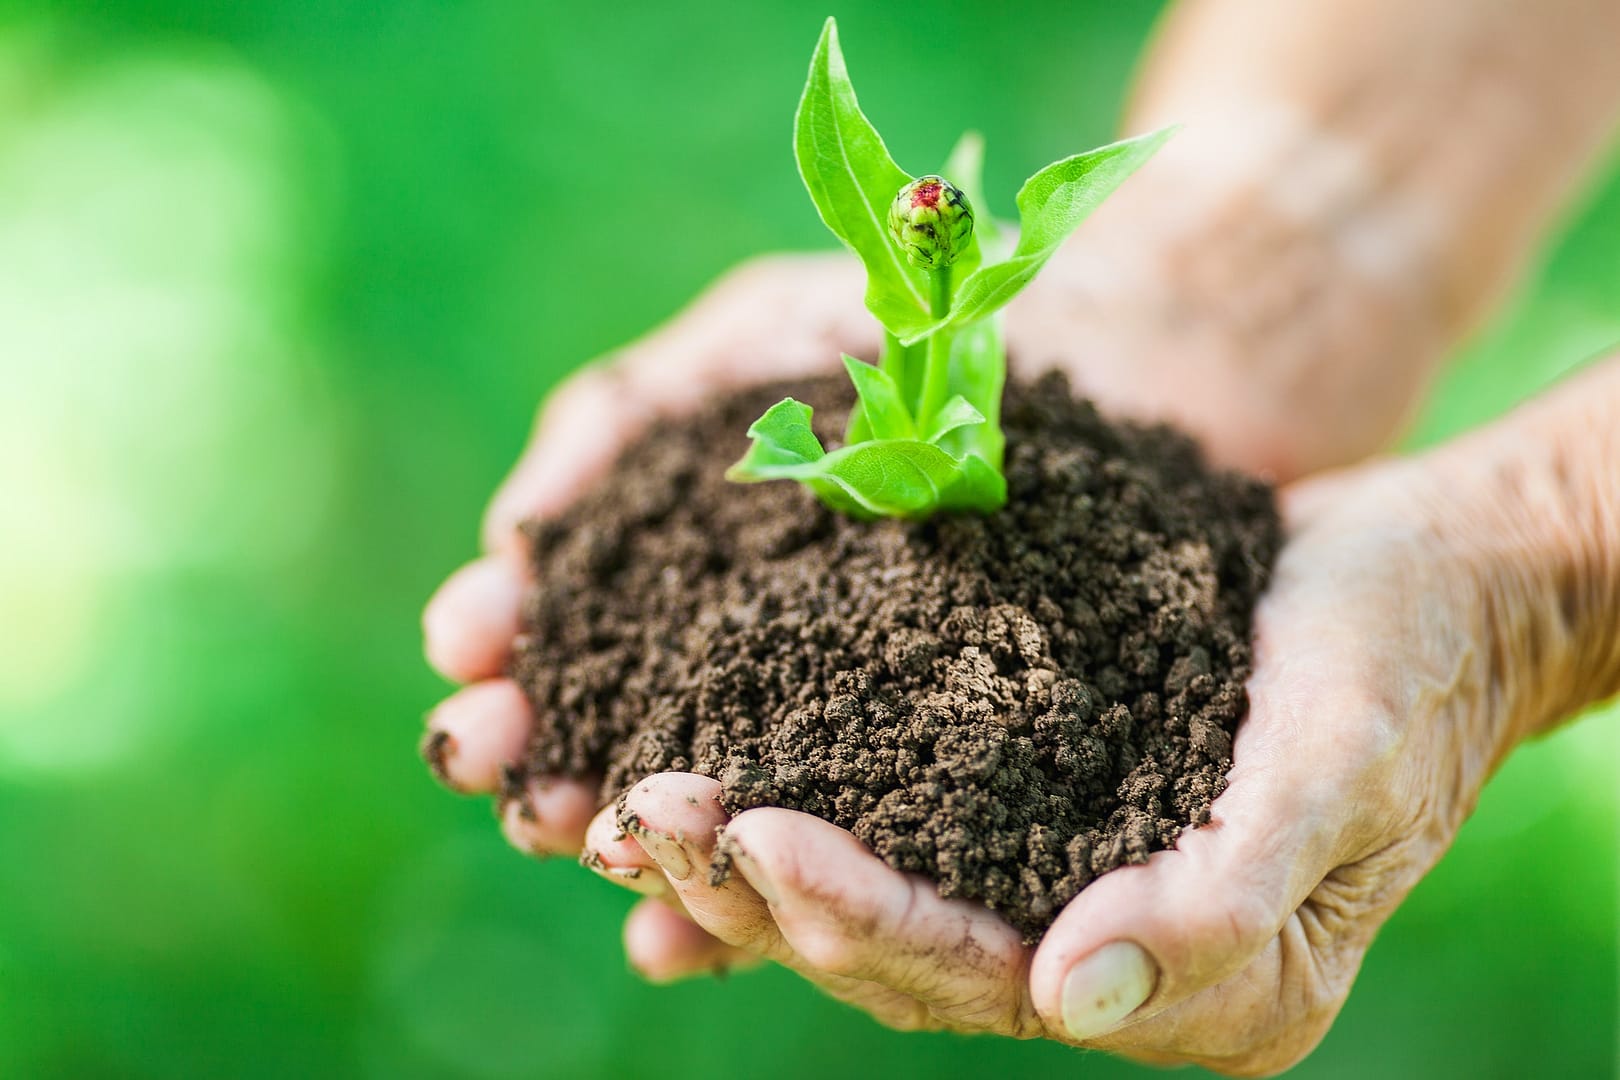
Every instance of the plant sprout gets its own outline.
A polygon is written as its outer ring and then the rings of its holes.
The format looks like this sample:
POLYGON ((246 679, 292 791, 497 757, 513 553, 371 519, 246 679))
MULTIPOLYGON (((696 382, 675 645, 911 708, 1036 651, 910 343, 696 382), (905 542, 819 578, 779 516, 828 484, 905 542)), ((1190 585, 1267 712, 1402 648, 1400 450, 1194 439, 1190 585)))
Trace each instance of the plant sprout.
POLYGON ((800 174, 825 225, 862 260, 867 273, 866 306, 886 330, 878 366, 845 355, 842 360, 858 394, 842 447, 828 453, 811 430, 812 408, 789 397, 776 404, 747 430, 753 445, 726 476, 740 482, 799 480, 829 507, 853 516, 923 518, 942 510, 993 512, 1006 502, 1000 407, 1007 363, 998 311, 1023 288, 1089 213, 1152 155, 1171 134, 1170 128, 1065 158, 1034 173, 1015 196, 1020 221, 1017 242, 1006 252, 981 193, 982 142, 975 133, 964 134, 939 174, 913 178, 897 165, 859 106, 840 51, 835 21, 829 17, 818 42, 795 118, 795 151, 800 174))

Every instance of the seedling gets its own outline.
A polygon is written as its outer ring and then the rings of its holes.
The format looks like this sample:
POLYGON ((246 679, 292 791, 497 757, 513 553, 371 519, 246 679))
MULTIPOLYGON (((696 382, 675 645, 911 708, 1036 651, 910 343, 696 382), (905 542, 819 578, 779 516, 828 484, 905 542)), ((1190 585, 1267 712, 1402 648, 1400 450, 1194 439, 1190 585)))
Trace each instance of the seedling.
POLYGON ((877 367, 846 355, 842 359, 858 394, 842 447, 828 453, 811 430, 812 408, 789 397, 776 404, 748 429, 751 449, 726 475, 737 482, 798 479, 830 507, 854 516, 920 518, 948 510, 993 512, 1006 502, 1000 406, 1007 366, 999 310, 1026 285, 1083 219, 1165 142, 1170 128, 1055 161, 1028 178, 1017 195, 1018 239, 1007 252, 981 194, 982 142, 974 132, 963 135, 940 173, 914 178, 895 164, 878 133, 860 109, 839 46, 835 22, 829 17, 818 42, 795 118, 795 150, 800 174, 825 225, 862 260, 867 273, 866 306, 885 328, 884 344, 877 367))

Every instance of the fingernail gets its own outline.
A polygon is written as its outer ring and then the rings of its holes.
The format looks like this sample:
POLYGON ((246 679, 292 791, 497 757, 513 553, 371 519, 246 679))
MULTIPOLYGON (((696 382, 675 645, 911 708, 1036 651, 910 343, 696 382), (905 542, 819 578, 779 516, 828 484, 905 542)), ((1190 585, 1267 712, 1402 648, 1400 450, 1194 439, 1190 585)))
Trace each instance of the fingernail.
POLYGON ((678 881, 684 881, 689 878, 692 871, 691 859, 676 838, 644 828, 631 833, 639 843, 670 877, 678 881))
POLYGON ((449 776, 447 763, 449 756, 455 752, 455 740, 449 732, 441 730, 430 730, 424 736, 419 746, 420 755, 434 776, 442 785, 454 789, 455 787, 449 776))
POLYGON ((614 867, 606 865, 598 853, 588 849, 580 855, 580 863, 605 879, 644 896, 659 897, 667 895, 670 891, 668 883, 661 874, 641 867, 614 867))
POLYGON ((727 833, 723 831, 718 835, 714 871, 711 875, 711 883, 717 887, 729 877, 730 870, 735 868, 752 888, 762 896, 768 904, 776 904, 778 900, 778 890, 775 883, 759 864, 727 833))
POLYGON ((1061 997, 1061 1008, 1064 1025, 1071 1037, 1077 1040, 1089 1039, 1114 1029, 1149 998, 1156 985, 1157 971, 1153 961, 1141 947, 1130 941, 1116 941, 1103 946, 1074 966, 1063 981, 1061 997))
POLYGON ((504 791, 494 802, 494 808, 502 833, 510 844, 519 851, 536 858, 545 859, 552 854, 543 845, 538 835, 539 818, 525 786, 519 785, 515 790, 509 783, 504 791))
POLYGON ((502 766, 500 784, 497 796, 497 805, 501 807, 514 804, 518 807, 518 815, 523 821, 531 823, 539 821, 530 793, 527 772, 520 767, 512 765, 502 766))

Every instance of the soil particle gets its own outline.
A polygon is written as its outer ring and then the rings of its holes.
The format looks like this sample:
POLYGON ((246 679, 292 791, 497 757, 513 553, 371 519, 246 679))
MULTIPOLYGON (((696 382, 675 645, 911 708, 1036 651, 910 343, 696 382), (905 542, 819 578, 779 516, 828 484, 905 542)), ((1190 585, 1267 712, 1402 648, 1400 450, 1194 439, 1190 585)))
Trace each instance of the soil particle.
POLYGON ((422 740, 419 747, 421 756, 436 779, 447 786, 452 786, 448 770, 448 759, 453 750, 453 738, 447 731, 430 731, 422 740))
POLYGON ((602 806, 649 773, 688 770, 719 779, 728 813, 771 804, 810 812, 848 829, 889 865, 934 878, 942 895, 979 900, 1035 941, 1077 891, 1103 873, 1173 845, 1182 829, 1206 823, 1230 765, 1231 737, 1244 711, 1251 615, 1281 540, 1271 489, 1247 477, 1207 470, 1191 441, 1167 429, 1107 423, 1057 375, 1010 388, 1005 407, 1009 505, 996 516, 855 523, 825 510, 795 484, 731 485, 721 475, 745 448, 742 431, 785 393, 810 402, 846 402, 815 417, 825 443, 838 441, 848 394, 837 380, 777 386, 717 402, 699 416, 661 424, 627 451, 613 472, 562 519, 530 524, 536 579, 512 667, 539 718, 524 767, 529 775, 602 776, 602 806))

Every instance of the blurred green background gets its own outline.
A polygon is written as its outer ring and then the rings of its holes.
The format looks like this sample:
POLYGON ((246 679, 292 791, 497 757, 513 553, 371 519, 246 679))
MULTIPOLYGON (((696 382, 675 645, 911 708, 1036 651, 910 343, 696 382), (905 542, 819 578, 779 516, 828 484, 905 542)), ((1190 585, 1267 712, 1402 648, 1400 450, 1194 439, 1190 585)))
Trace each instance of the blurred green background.
MULTIPOLYGON (((789 157, 789 118, 823 10, 798 6, 614 5, 610 18, 551 3, 146 0, 65 5, 0 1, 0 955, 0 1075, 8 1077, 1134 1075, 1132 1066, 1047 1045, 889 1033, 776 971, 659 990, 626 972, 616 927, 630 900, 566 862, 535 864, 505 849, 486 805, 439 791, 415 757, 421 715, 446 688, 419 659, 418 610, 444 573, 474 553, 480 506, 520 447, 537 400, 569 368, 657 323, 731 262, 763 250, 827 246, 789 157), (649 250, 639 208, 651 190, 663 221, 649 250)), ((1612 1072, 1617 1042, 1617 725, 1613 716, 1566 730, 1517 754, 1490 788, 1452 853, 1386 928, 1341 1019, 1299 1076, 1600 1076, 1612 1072)), ((1105 140, 1154 4, 1029 4, 1014 12, 944 0, 919 33, 911 5, 845 2, 837 10, 865 103, 913 169, 939 160, 962 125, 990 132, 992 191, 1070 149, 1105 140), (962 85, 950 104, 896 124, 909 77, 947 66, 962 85)), ((1497 413, 1620 336, 1620 182, 1599 181, 1535 278, 1457 366, 1417 433, 1429 442, 1497 413)))

